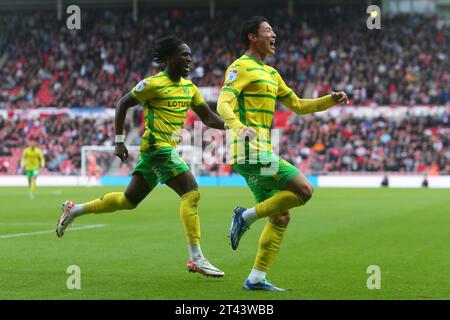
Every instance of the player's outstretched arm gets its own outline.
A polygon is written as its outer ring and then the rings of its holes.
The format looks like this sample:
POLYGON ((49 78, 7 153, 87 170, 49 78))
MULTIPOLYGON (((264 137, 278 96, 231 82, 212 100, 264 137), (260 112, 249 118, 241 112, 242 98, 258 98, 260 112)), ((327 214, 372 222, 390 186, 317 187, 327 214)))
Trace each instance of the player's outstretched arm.
POLYGON ((213 111, 212 111, 210 107, 206 102, 204 105, 196 108, 191 109, 199 116, 199 117, 204 124, 209 127, 219 129, 225 129, 224 125, 224 121, 220 118, 220 116, 213 111))
POLYGON ((304 99, 298 98, 296 94, 292 92, 289 96, 285 98, 281 98, 280 101, 287 107, 292 110, 297 114, 307 114, 317 112, 324 111, 333 106, 337 104, 348 104, 348 100, 347 95, 343 92, 333 92, 333 93, 319 98, 313 99, 304 99))
POLYGON ((301 99, 294 93, 292 89, 288 87, 278 72, 276 72, 275 75, 279 83, 279 87, 277 99, 287 107, 293 111, 297 114, 307 114, 317 112, 324 111, 336 104, 348 104, 348 100, 347 96, 345 92, 334 92, 328 95, 319 98, 313 99, 301 99))
POLYGON ((124 143, 125 138, 123 131, 127 110, 132 107, 139 104, 130 92, 120 98, 116 105, 115 120, 115 135, 116 133, 115 142, 115 155, 119 157, 123 161, 128 158, 128 151, 124 143))

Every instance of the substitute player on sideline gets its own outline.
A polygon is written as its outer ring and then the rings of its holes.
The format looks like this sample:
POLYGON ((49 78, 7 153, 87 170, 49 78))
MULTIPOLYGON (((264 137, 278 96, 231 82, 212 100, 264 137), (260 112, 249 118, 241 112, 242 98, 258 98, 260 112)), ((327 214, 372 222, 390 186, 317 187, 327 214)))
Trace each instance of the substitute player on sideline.
POLYGON ((34 199, 34 194, 36 190, 36 183, 37 177, 39 173, 39 169, 45 167, 45 159, 40 148, 37 147, 37 143, 35 139, 31 139, 28 147, 24 151, 20 161, 20 165, 23 172, 24 170, 28 180, 29 190, 29 195, 30 199, 34 199))
POLYGON ((124 143, 123 127, 128 109, 140 103, 144 106, 145 122, 145 132, 142 138, 140 156, 132 173, 132 179, 125 192, 117 192, 109 193, 96 200, 81 204, 75 204, 71 201, 66 201, 63 205, 63 210, 57 224, 56 232, 58 237, 62 237, 67 226, 76 218, 84 214, 113 212, 117 210, 134 209, 155 187, 159 183, 164 183, 174 190, 181 198, 180 218, 184 227, 190 257, 187 263, 188 270, 192 272, 198 272, 206 276, 221 277, 225 274, 210 263, 203 255, 200 245, 200 223, 198 213, 198 206, 200 195, 196 181, 189 168, 175 150, 179 139, 177 134, 183 127, 188 109, 191 108, 207 126, 219 129, 224 129, 224 121, 210 109, 194 84, 185 78, 189 73, 192 60, 190 47, 178 38, 171 36, 157 40, 154 49, 154 57, 156 62, 165 65, 165 70, 141 81, 128 93, 123 96, 116 105, 115 124, 116 135, 115 140, 116 146, 115 155, 125 161, 128 157, 128 151, 124 143))
POLYGON ((227 128, 231 130, 232 139, 231 150, 233 168, 245 178, 256 199, 257 205, 249 210, 238 206, 234 210, 230 230, 230 237, 233 250, 237 249, 240 239, 249 226, 258 219, 265 217, 269 218, 264 227, 259 240, 259 247, 253 268, 244 283, 243 289, 256 290, 286 291, 266 281, 266 274, 273 262, 280 248, 290 217, 289 209, 303 205, 312 197, 313 187, 298 169, 286 161, 275 156, 271 148, 270 130, 277 100, 298 114, 306 114, 325 110, 338 103, 349 103, 345 92, 338 92, 316 99, 300 99, 285 83, 277 71, 264 63, 265 57, 275 53, 276 35, 267 20, 262 17, 254 17, 242 25, 241 39, 246 49, 246 53, 233 62, 226 71, 225 80, 218 102, 218 111, 225 121, 227 128))

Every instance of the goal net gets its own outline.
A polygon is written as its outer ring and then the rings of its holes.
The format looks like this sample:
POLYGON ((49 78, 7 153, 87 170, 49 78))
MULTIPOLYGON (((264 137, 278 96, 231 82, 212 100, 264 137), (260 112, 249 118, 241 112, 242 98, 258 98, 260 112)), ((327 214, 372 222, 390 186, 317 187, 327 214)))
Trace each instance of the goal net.
POLYGON ((114 155, 115 146, 96 146, 90 145, 81 147, 81 170, 80 175, 84 177, 93 178, 97 179, 101 176, 129 176, 132 169, 133 169, 139 155, 140 146, 127 146, 129 157, 127 161, 122 161, 114 155))
MULTIPOLYGON (((83 179, 87 179, 87 184, 97 183, 99 179, 102 176, 126 177, 130 175, 136 164, 140 151, 140 146, 127 146, 129 156, 126 161, 122 161, 114 155, 115 146, 104 146, 86 145, 81 148, 81 168, 80 175, 83 179)), ((201 150, 192 146, 183 146, 179 145, 176 149, 185 162, 190 166, 192 172, 195 176, 198 172, 203 173, 204 170, 200 170, 202 166, 198 164, 199 162, 198 157, 201 156, 201 150)))

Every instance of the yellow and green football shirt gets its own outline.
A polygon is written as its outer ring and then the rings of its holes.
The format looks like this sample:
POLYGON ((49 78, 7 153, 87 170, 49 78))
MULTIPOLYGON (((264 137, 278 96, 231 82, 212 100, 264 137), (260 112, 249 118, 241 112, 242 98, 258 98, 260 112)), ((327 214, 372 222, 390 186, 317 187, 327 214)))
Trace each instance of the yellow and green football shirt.
POLYGON ((131 95, 144 107, 145 127, 145 131, 143 135, 140 148, 143 153, 153 152, 164 149, 172 149, 179 143, 179 134, 184 125, 188 109, 191 108, 198 108, 204 106, 205 102, 197 87, 189 80, 182 78, 178 81, 174 81, 169 77, 168 72, 164 71, 147 78, 139 82, 131 91, 131 95))
POLYGON ((300 99, 286 84, 276 69, 248 55, 244 54, 230 65, 227 70, 218 103, 218 112, 224 119, 227 126, 231 131, 231 164, 243 159, 250 159, 259 162, 260 156, 271 156, 273 152, 271 144, 271 129, 277 99, 296 113, 303 114, 327 109, 334 104, 330 95, 317 99, 300 99), (245 126, 253 128, 257 131, 257 138, 247 143, 243 143, 237 135, 238 130, 245 126))
POLYGON ((29 171, 30 170, 36 170, 40 168, 45 166, 45 159, 40 148, 36 147, 27 147, 24 151, 21 160, 21 166, 22 168, 25 164, 25 170, 29 171), (39 167, 39 161, 41 161, 41 165, 39 167))

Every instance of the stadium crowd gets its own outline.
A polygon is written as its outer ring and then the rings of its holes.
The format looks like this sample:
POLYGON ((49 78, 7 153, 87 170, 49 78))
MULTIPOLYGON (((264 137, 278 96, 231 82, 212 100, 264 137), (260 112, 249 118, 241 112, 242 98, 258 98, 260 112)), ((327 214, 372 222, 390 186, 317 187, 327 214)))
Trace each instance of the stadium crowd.
POLYGON ((352 24, 340 19, 336 21, 337 27, 328 29, 323 33, 322 38, 324 49, 318 56, 317 83, 316 96, 318 91, 341 90, 351 93, 352 101, 354 105, 444 105, 450 102, 450 25, 437 29, 435 18, 416 15, 401 15, 388 19, 383 18, 382 31, 368 31, 363 22, 358 20, 352 24))
MULTIPOLYGON (((191 77, 198 86, 219 86, 223 82, 224 70, 242 51, 236 38, 238 30, 230 26, 239 25, 240 15, 231 15, 229 10, 219 11, 214 19, 210 19, 206 9, 190 10, 175 10, 156 10, 150 13, 144 12, 137 22, 133 22, 130 14, 107 11, 100 13, 90 12, 82 13, 82 31, 68 31, 63 21, 57 21, 52 13, 20 14, 0 14, 0 27, 3 31, 0 37, 0 47, 8 56, 0 72, 0 108, 33 108, 44 106, 72 107, 77 106, 112 107, 114 102, 141 79, 157 71, 157 66, 151 62, 151 45, 154 40, 165 35, 174 33, 189 43, 192 49, 194 62, 191 77)), ((275 15, 275 19, 280 25, 279 33, 283 40, 279 46, 280 54, 268 62, 276 65, 298 91, 304 90, 319 38, 315 30, 308 27, 307 20, 284 19, 285 14, 280 12, 275 15)))
MULTIPOLYGON (((81 31, 67 31, 64 19, 57 21, 53 12, 0 14, 0 71, 0 109, 28 109, 48 106, 67 107, 112 107, 119 97, 145 76, 152 74, 159 69, 151 60, 151 45, 156 38, 169 34, 176 34, 191 45, 194 61, 190 78, 199 86, 221 86, 225 68, 243 51, 237 40, 240 22, 252 12, 245 8, 221 8, 213 19, 209 18, 207 9, 157 9, 141 12, 137 21, 133 21, 130 13, 115 11, 83 11, 81 31)), ((383 32, 366 29, 364 10, 345 10, 337 5, 327 9, 312 7, 297 8, 293 18, 288 17, 284 9, 265 8, 260 12, 269 18, 277 34, 277 54, 267 59, 267 64, 275 66, 288 84, 301 96, 308 84, 313 88, 313 97, 333 89, 346 91, 353 105, 444 105, 450 103, 450 27, 437 28, 433 18, 416 15, 397 16, 393 18, 383 18, 383 32)), ((362 119, 347 116, 335 119, 312 116, 302 117, 292 116, 285 127, 280 149, 281 156, 294 163, 305 173, 353 171, 389 171, 450 173, 449 112, 439 117, 421 117, 362 119)), ((47 171, 78 175, 80 169, 80 149, 82 145, 107 145, 112 143, 113 128, 111 120, 75 118, 53 118, 37 120, 4 119, 0 115, 0 172, 13 173, 17 171, 17 157, 31 136, 37 137, 47 160, 47 171)), ((225 166, 202 166, 199 172, 227 174, 232 172, 225 166)), ((104 155, 97 160, 106 164, 111 159, 104 155)))
MULTIPOLYGON (((19 172, 19 160, 23 150, 28 144, 31 139, 37 140, 37 144, 42 150, 47 164, 44 173, 60 173, 68 175, 79 174, 81 165, 81 147, 84 145, 112 145, 114 136, 112 119, 72 118, 66 116, 58 118, 54 117, 44 119, 29 120, 13 119, 5 119, 0 116, 0 172, 7 173, 15 173, 19 172)), ((103 162, 106 167, 108 161, 102 161, 103 155, 97 159, 99 163, 103 162)), ((126 124, 126 129, 130 131, 130 120, 126 124)))
POLYGON ((423 173, 432 175, 443 174, 450 174, 450 111, 438 116, 413 116, 396 119, 381 116, 373 119, 365 118, 358 118, 348 115, 336 118, 315 116, 307 117, 294 115, 290 119, 281 141, 280 154, 287 160, 309 173, 318 174, 325 174, 329 172, 407 172, 423 173))
MULTIPOLYGON (((42 106, 75 107, 112 107, 114 102, 142 78, 155 72, 158 68, 151 62, 151 45, 156 38, 173 33, 186 40, 192 48, 194 63, 191 77, 198 86, 221 86, 224 70, 242 51, 238 38, 238 27, 243 18, 252 13, 246 9, 230 9, 220 8, 213 19, 209 18, 207 9, 161 9, 143 10, 135 23, 130 13, 115 11, 83 11, 81 31, 68 31, 64 19, 58 21, 53 12, 25 13, 1 13, 0 18, 0 47, 7 55, 0 72, 0 108, 34 108, 42 106)), ((277 54, 267 59, 267 63, 276 67, 291 87, 301 94, 308 83, 317 84, 315 94, 332 89, 346 91, 355 105, 381 104, 444 104, 450 102, 450 27, 437 28, 434 19, 417 15, 399 16, 383 19, 383 32, 366 30, 365 17, 356 7, 344 9, 338 6, 331 6, 327 9, 314 7, 297 8, 293 18, 289 18, 284 9, 264 8, 261 13, 269 17, 277 34, 277 54)))
MULTIPOLYGON (((373 119, 356 117, 346 115, 335 118, 320 116, 303 116, 291 115, 283 128, 278 151, 282 157, 294 164, 305 174, 325 174, 335 172, 389 172, 420 173, 433 175, 442 174, 450 174, 450 110, 441 114, 433 116, 414 116, 399 118, 378 117, 373 119)), ((4 161, 8 156, 19 155, 30 138, 38 138, 47 162, 46 170, 50 173, 79 174, 81 166, 80 151, 82 145, 112 145, 113 129, 112 120, 106 120, 79 118, 71 119, 67 117, 38 120, 6 120, 0 117, 0 172, 9 173, 16 173, 18 169, 18 161, 17 156, 13 164, 4 161)), ((227 175, 233 173, 227 165, 212 165, 202 164, 196 168, 199 174, 214 175, 227 175)), ((114 156, 106 153, 97 153, 97 163, 106 172, 114 156)), ((130 153, 131 159, 120 168, 121 174, 129 174, 135 160, 135 154, 130 153)), ((188 121, 187 129, 193 129, 193 121, 188 121)), ((130 130, 132 121, 127 121, 126 132, 130 130)), ((139 138, 132 143, 139 144, 139 138)))

